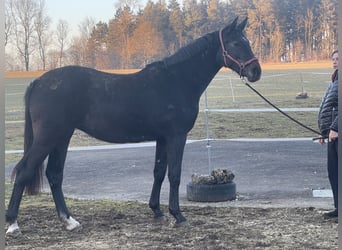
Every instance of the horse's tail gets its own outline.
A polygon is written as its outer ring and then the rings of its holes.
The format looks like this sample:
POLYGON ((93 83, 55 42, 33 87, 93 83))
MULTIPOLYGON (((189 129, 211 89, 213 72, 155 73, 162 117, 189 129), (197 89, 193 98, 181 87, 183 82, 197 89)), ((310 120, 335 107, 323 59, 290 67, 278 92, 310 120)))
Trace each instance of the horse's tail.
MULTIPOLYGON (((12 182, 15 177, 17 172, 26 167, 27 154, 31 148, 33 141, 33 132, 31 116, 30 111, 30 102, 31 94, 37 80, 36 80, 30 84, 27 89, 25 95, 25 117, 24 140, 24 155, 20 162, 14 167, 12 174, 12 182)), ((25 187, 27 195, 35 195, 40 193, 42 187, 43 179, 44 161, 40 163, 39 162, 39 166, 35 166, 33 175, 31 179, 25 183, 25 187)))

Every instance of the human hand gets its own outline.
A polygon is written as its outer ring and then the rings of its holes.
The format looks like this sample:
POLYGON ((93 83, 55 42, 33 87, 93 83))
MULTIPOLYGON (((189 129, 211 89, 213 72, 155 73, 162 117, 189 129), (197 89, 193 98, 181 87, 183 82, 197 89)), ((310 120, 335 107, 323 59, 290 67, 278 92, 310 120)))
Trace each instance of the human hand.
POLYGON ((329 136, 329 142, 331 142, 336 139, 338 138, 338 132, 331 130, 330 129, 329 136))
POLYGON ((325 144, 325 140, 322 136, 320 139, 319 137, 319 142, 321 145, 325 144))

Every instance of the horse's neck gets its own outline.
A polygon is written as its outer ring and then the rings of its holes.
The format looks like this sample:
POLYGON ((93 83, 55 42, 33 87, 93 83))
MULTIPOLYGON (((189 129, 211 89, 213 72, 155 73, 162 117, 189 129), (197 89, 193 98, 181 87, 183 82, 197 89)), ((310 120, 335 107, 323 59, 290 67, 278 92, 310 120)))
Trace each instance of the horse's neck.
POLYGON ((200 96, 204 91, 207 87, 210 82, 216 74, 220 68, 220 67, 216 61, 216 56, 219 45, 218 36, 218 32, 213 32, 202 37, 198 39, 186 46, 182 48, 173 55, 165 59, 164 60, 165 66, 176 75, 179 75, 181 79, 176 79, 182 84, 186 84, 188 88, 195 92, 200 96))
POLYGON ((201 79, 203 79, 198 81, 198 85, 200 86, 200 90, 201 94, 202 94, 211 82, 220 69, 220 67, 214 67, 210 65, 211 66, 207 66, 212 68, 206 72, 198 72, 200 77, 201 79))
MULTIPOLYGON (((186 65, 191 65, 187 68, 184 66, 187 69, 183 71, 183 78, 189 80, 185 83, 192 85, 191 87, 197 94, 200 97, 220 69, 215 60, 215 56, 213 51, 211 57, 209 52, 205 57, 200 56, 194 60, 190 62, 186 62, 186 65)), ((178 66, 183 67, 183 65, 178 66)))

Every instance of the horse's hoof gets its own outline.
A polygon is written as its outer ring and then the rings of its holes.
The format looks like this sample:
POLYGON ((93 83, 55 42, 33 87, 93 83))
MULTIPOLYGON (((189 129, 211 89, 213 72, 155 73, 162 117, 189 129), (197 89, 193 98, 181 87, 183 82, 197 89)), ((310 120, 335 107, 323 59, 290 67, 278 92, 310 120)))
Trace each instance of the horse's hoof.
POLYGON ((81 229, 82 227, 80 223, 72 217, 70 215, 69 218, 64 218, 63 221, 66 225, 66 229, 69 231, 76 231, 81 229))
POLYGON ((153 218, 155 223, 163 223, 167 221, 166 217, 163 215, 161 216, 156 216, 153 218))
POLYGON ((69 231, 78 232, 82 230, 82 225, 79 223, 78 225, 71 227, 70 227, 65 228, 69 231))
POLYGON ((8 231, 7 229, 6 233, 6 237, 9 237, 16 238, 21 235, 23 234, 21 233, 20 229, 17 229, 13 231, 8 231))
POLYGON ((17 223, 17 222, 12 223, 14 224, 9 225, 9 226, 6 232, 6 236, 12 237, 14 238, 20 236, 22 234, 17 223))
POLYGON ((187 221, 183 221, 179 222, 176 222, 174 225, 174 227, 177 227, 175 228, 180 227, 190 227, 190 223, 187 221))

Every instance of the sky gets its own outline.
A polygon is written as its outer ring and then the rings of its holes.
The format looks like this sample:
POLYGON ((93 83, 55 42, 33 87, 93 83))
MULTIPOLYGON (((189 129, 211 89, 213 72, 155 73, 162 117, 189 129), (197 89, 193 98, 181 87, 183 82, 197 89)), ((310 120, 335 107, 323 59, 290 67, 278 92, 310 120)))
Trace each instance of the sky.
POLYGON ((98 21, 108 22, 108 20, 113 18, 116 11, 115 5, 116 1, 121 1, 119 0, 45 0, 45 6, 47 15, 52 19, 52 28, 55 28, 57 24, 60 19, 67 21, 72 32, 72 33, 77 34, 78 32, 78 27, 80 23, 85 20, 86 16, 94 19, 96 24, 98 21))

